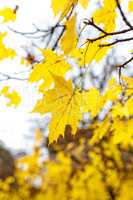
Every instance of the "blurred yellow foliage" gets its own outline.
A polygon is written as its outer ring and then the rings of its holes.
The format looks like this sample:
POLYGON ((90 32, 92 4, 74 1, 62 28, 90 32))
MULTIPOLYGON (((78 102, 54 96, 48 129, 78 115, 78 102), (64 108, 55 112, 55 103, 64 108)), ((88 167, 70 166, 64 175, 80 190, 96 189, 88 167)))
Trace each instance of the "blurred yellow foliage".
POLYGON ((0 10, 0 17, 4 18, 3 19, 4 24, 5 23, 11 21, 15 21, 16 19, 16 14, 15 10, 11 9, 12 8, 5 7, 4 9, 0 10))
POLYGON ((11 91, 10 92, 10 87, 8 86, 6 86, 1 90, 0 95, 2 95, 8 99, 9 101, 7 104, 7 106, 15 106, 15 107, 19 105, 21 102, 21 97, 20 96, 15 90, 11 91))

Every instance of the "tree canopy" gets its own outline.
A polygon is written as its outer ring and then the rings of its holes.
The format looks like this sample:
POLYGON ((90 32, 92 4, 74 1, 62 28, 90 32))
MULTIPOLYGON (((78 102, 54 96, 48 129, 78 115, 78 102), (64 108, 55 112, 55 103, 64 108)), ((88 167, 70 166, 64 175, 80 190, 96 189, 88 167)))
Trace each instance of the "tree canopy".
MULTIPOLYGON (((133 30, 132 20, 133 10, 133 2, 122 0, 99 0, 95 2, 90 0, 51 0, 51 6, 54 18, 54 24, 47 28, 43 29, 34 24, 35 31, 31 32, 21 32, 12 28, 7 24, 11 21, 15 21, 17 17, 18 5, 14 9, 6 7, 0 10, 1 22, 3 27, 8 27, 9 30, 0 32, 0 58, 1 62, 6 59, 11 60, 18 56, 20 59, 20 65, 24 64, 26 69, 28 69, 28 78, 24 78, 1 73, 2 77, 1 81, 7 81, 11 79, 26 81, 27 85, 34 85, 39 97, 31 112, 39 113, 43 116, 50 113, 51 117, 48 127, 48 138, 45 137, 40 129, 37 129, 35 135, 35 143, 31 154, 15 159, 15 164, 14 175, 9 176, 5 179, 0 181, 0 200, 10 199, 11 197, 15 200, 27 200, 31 199, 39 200, 46 199, 50 200, 54 199, 59 200, 108 200, 112 199, 121 200, 132 200, 133 174, 133 77, 132 70, 127 68, 131 65, 133 60, 131 44, 133 40, 132 34, 133 30), (37 53, 28 52, 26 57, 20 56, 14 49, 7 47, 3 40, 9 36, 11 32, 39 42, 33 45, 37 53), (126 46, 126 55, 123 61, 119 61, 119 54, 114 53, 118 47, 122 48, 126 46), (42 155, 44 148, 48 150, 48 158, 43 160, 42 155), (99 77, 96 72, 99 71, 99 66, 103 66, 99 77), (72 75, 75 68, 79 71, 78 75, 72 75), (86 16, 81 16, 81 9, 83 13, 88 12, 86 16), (39 46, 40 42, 46 47, 39 46), (86 83, 90 83, 88 88, 86 83), (127 73, 123 70, 127 69, 127 73)), ((7 106, 19 107, 24 98, 13 88, 7 85, 0 90, 0 95, 8 99, 7 106)))

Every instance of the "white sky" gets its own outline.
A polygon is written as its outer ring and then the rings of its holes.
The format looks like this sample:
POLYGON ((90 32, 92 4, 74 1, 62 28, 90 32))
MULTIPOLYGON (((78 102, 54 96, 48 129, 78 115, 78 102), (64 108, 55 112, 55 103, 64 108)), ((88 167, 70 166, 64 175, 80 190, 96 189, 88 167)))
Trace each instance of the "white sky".
MULTIPOLYGON (((0 89, 5 85, 9 85, 19 91, 23 98, 23 102, 20 107, 15 109, 10 107, 6 107, 5 104, 6 99, 0 97, 0 140, 4 142, 6 146, 14 150, 19 150, 24 149, 29 150, 33 141, 25 139, 25 135, 28 136, 30 127, 31 127, 31 123, 29 123, 29 120, 38 118, 39 119, 38 115, 30 114, 30 112, 34 105, 36 100, 36 95, 34 87, 29 86, 25 83, 20 81, 6 81, 0 83, 0 89)), ((17 15, 17 20, 14 26, 11 22, 10 26, 20 31, 29 31, 33 30, 32 22, 38 25, 44 23, 45 27, 49 22, 49 17, 51 13, 50 6, 50 1, 48 0, 0 0, 0 9, 4 6, 10 6, 15 7, 15 5, 19 5, 19 9, 17 15)), ((20 67, 18 58, 12 61, 6 60, 0 63, 0 72, 6 73, 10 73, 15 72, 26 70, 24 66, 20 67)), ((10 40, 8 42, 11 46, 15 44, 15 48, 21 51, 20 46, 23 45, 27 45, 27 41, 23 38, 17 35, 13 35, 14 41, 10 40)), ((51 18, 52 21, 52 17, 51 18)))

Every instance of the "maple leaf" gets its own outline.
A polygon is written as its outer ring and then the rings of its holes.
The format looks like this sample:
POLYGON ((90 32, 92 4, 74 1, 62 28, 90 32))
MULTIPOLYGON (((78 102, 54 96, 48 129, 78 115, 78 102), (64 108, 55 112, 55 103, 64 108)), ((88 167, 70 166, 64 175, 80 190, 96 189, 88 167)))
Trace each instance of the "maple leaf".
POLYGON ((125 88, 126 88, 125 92, 125 96, 133 96, 133 77, 122 77, 122 80, 125 88))
POLYGON ((89 0, 70 0, 72 1, 68 0, 64 0, 60 2, 60 5, 58 1, 59 0, 52 0, 52 5, 51 5, 53 9, 55 15, 56 15, 60 12, 64 12, 63 11, 67 13, 66 11, 69 10, 68 7, 70 8, 70 5, 75 5, 79 2, 83 8, 87 8, 89 0))
POLYGON ((65 54, 67 54, 71 51, 76 47, 77 39, 78 37, 77 36, 75 24, 76 24, 76 15, 74 15, 71 19, 66 22, 66 31, 61 40, 60 45, 61 43, 61 48, 62 48, 65 54))
POLYGON ((110 127, 110 122, 109 117, 106 117, 104 120, 99 123, 97 123, 94 129, 94 132, 92 137, 90 141, 90 143, 91 145, 96 143, 100 141, 98 140, 100 140, 105 136, 106 136, 110 127))
POLYGON ((80 49, 74 48, 70 53, 70 57, 74 58, 77 63, 79 66, 80 67, 84 66, 91 63, 94 59, 97 63, 98 62, 103 58, 104 58, 104 57, 111 47, 99 47, 100 43, 101 45, 101 40, 98 40, 98 41, 91 43, 87 43, 88 45, 83 48, 78 48, 80 49))
POLYGON ((52 114, 52 119, 49 127, 50 127, 49 141, 52 142, 58 139, 59 135, 64 135, 65 128, 67 124, 71 125, 72 129, 72 134, 75 134, 78 126, 78 122, 82 119, 82 114, 83 106, 82 108, 83 102, 82 103, 83 97, 82 93, 80 93, 78 89, 74 90, 73 91, 72 82, 70 81, 66 81, 61 77, 53 75, 54 80, 55 84, 55 88, 48 91, 44 93, 45 97, 37 102, 37 103, 33 111, 38 112, 43 114, 49 112, 53 113, 52 114))
POLYGON ((128 3, 128 12, 133 12, 133 1, 130 0, 128 3))
POLYGON ((44 92, 44 97, 40 100, 38 101, 33 110, 33 112, 38 112, 42 114, 50 112, 51 114, 52 112, 52 119, 49 126, 50 129, 49 140, 51 142, 58 139, 59 135, 64 135, 64 133, 66 125, 70 125, 72 129, 72 134, 75 134, 77 129, 79 120, 81 120, 83 112, 91 112, 91 116, 94 117, 98 114, 100 110, 103 105, 103 99, 100 98, 99 92, 95 89, 93 89, 93 88, 88 91, 82 91, 82 92, 78 89, 73 89, 71 81, 67 81, 65 80, 61 77, 54 75, 52 75, 55 83, 55 88, 48 91, 44 92))
POLYGON ((43 80, 43 82, 40 86, 40 91, 44 91, 42 90, 49 88, 50 86, 53 82, 53 78, 52 73, 56 74, 54 75, 64 76, 64 75, 70 68, 70 64, 65 61, 63 56, 61 54, 60 56, 56 54, 56 53, 51 50, 42 50, 43 54, 43 55, 45 58, 45 59, 42 63, 36 64, 35 64, 33 69, 29 77, 29 81, 32 82, 36 82, 42 80, 43 80))
POLYGON ((15 21, 16 19, 16 13, 13 9, 5 7, 4 9, 0 10, 0 15, 3 19, 3 22, 9 22, 10 20, 15 21))
POLYGON ((118 117, 122 118, 125 117, 127 118, 132 116, 133 114, 133 105, 132 107, 133 103, 133 98, 129 98, 125 104, 123 105, 119 102, 114 106, 113 106, 112 110, 112 114, 113 118, 118 117))
POLYGON ((109 79, 108 85, 105 92, 104 97, 105 95, 105 99, 112 101, 114 101, 118 99, 122 91, 122 89, 120 85, 116 82, 114 78, 110 80, 109 79))
POLYGON ((72 6, 76 6, 78 2, 80 3, 83 8, 87 8, 88 4, 88 0, 73 0, 69 1, 71 0, 66 0, 60 1, 60 4, 58 0, 52 0, 51 5, 52 8, 55 16, 58 16, 56 15, 61 14, 60 16, 60 20, 62 20, 69 12, 72 7, 72 6))
POLYGON ((15 55, 16 57, 16 55, 15 51, 10 48, 7 48, 3 43, 4 38, 6 37, 7 33, 6 32, 4 33, 0 33, 0 60, 2 60, 6 58, 13 58, 15 55))
POLYGON ((117 6, 115 1, 113 0, 107 1, 109 0, 104 0, 103 2, 103 6, 96 10, 93 15, 92 18, 94 19, 95 23, 99 24, 103 24, 104 26, 104 30, 107 32, 113 32, 116 26, 115 20, 116 20, 117 13, 116 12, 116 8, 117 6))
POLYGON ((59 14, 60 12, 61 14, 60 19, 62 19, 67 15, 70 10, 72 6, 77 4, 78 0, 73 0, 69 1, 71 0, 66 0, 60 1, 60 4, 58 0, 52 0, 51 5, 52 8, 55 16, 59 14))
POLYGON ((112 143, 116 144, 120 144, 125 147, 128 147, 129 144, 133 144, 133 130, 132 132, 133 119, 125 120, 120 120, 119 118, 115 118, 115 120, 112 125, 111 130, 113 134, 112 141, 112 143))
MULTIPOLYGON (((90 88, 87 92, 86 94, 85 92, 84 102, 82 103, 84 103, 83 107, 85 104, 85 110, 87 107, 87 111, 90 112, 91 115, 89 116, 92 118, 96 117, 99 113, 103 107, 105 103, 105 99, 103 95, 100 94, 99 90, 98 90, 95 88, 90 88)), ((83 94, 84 96, 84 93, 83 94)))
POLYGON ((10 90, 9 86, 6 86, 1 90, 0 95, 2 95, 8 99, 9 99, 9 103, 8 101, 7 106, 13 106, 17 107, 20 103, 21 101, 21 97, 20 96, 15 90, 11 91, 10 90))
POLYGON ((50 143, 58 139, 59 135, 63 135, 65 130, 65 126, 68 124, 71 125, 72 129, 72 133, 75 134, 78 125, 78 121, 82 118, 82 114, 80 109, 81 101, 81 94, 77 91, 73 91, 72 85, 72 81, 65 81, 62 77, 58 77, 54 75, 53 76, 55 84, 55 88, 46 92, 44 98, 38 101, 33 111, 36 112, 44 113, 51 112, 52 114, 52 119, 49 126, 50 130, 49 139, 50 143))

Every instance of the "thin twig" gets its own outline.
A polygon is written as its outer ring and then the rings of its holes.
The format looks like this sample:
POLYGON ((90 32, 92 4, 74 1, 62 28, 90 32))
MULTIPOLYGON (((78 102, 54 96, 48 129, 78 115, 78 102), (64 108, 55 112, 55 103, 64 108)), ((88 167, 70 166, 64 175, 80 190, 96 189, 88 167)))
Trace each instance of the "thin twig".
POLYGON ((105 44, 100 44, 99 47, 107 47, 112 46, 118 43, 128 42, 129 41, 133 40, 133 37, 129 37, 131 38, 118 39, 113 42, 105 44))
POLYGON ((119 73, 119 82, 121 85, 121 72, 122 68, 123 68, 132 61, 133 61, 133 57, 131 57, 131 58, 127 60, 127 61, 122 64, 117 66, 119 73))
POLYGON ((131 24, 128 20, 123 11, 119 2, 119 0, 116 0, 116 3, 121 15, 123 20, 128 27, 133 30, 133 26, 131 24))
POLYGON ((1 79, 0 80, 1 81, 12 80, 25 81, 29 79, 24 78, 20 78, 11 76, 7 74, 0 72, 0 76, 1 75, 5 78, 1 79))

